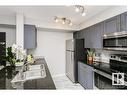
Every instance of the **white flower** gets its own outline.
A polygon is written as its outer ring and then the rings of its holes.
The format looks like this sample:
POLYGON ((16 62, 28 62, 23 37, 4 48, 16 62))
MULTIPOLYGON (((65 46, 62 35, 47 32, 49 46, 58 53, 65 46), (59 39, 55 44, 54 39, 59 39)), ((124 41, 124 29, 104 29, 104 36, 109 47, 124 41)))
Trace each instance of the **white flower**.
POLYGON ((19 47, 15 44, 13 44, 12 49, 12 53, 16 53, 17 51, 17 47, 19 47))
POLYGON ((16 59, 23 60, 25 58, 26 54, 26 51, 22 48, 24 47, 14 44, 13 43, 12 49, 12 53, 15 53, 16 55, 16 59))

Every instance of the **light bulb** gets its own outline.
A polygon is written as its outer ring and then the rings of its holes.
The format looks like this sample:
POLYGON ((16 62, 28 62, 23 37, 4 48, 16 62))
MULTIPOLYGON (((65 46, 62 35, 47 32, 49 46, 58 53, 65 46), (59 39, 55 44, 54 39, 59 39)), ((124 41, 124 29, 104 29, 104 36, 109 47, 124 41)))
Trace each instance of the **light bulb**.
POLYGON ((72 23, 69 23, 70 26, 72 26, 72 23))
POLYGON ((105 38, 108 36, 105 34, 102 36, 105 38))
POLYGON ((56 24, 58 21, 58 19, 55 19, 56 24))
POLYGON ((119 34, 118 33, 114 33, 115 36, 119 34))
POLYGON ((65 21, 63 21, 62 24, 65 24, 65 21))
POLYGON ((82 16, 85 16, 87 14, 84 12, 83 11, 82 16))
POLYGON ((76 7, 75 11, 78 12, 79 12, 79 8, 76 7))

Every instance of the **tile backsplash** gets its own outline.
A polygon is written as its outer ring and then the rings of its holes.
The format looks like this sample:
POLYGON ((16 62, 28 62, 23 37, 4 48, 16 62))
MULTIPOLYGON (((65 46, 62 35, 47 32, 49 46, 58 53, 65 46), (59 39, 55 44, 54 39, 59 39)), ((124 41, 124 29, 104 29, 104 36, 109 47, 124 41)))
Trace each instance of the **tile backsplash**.
POLYGON ((127 55, 127 51, 115 51, 111 50, 113 51, 109 50, 99 49, 93 49, 95 50, 95 54, 94 61, 105 62, 105 63, 109 63, 110 59, 110 56, 113 55, 127 55))
POLYGON ((110 54, 107 52, 103 50, 98 50, 100 49, 96 50, 95 49, 95 54, 94 61, 105 62, 105 63, 109 63, 110 54))

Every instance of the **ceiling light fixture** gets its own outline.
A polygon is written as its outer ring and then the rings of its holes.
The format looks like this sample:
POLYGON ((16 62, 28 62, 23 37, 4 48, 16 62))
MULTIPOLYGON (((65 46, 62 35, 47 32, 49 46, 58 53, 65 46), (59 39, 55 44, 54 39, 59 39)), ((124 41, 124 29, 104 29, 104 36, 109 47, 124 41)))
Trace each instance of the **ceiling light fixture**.
POLYGON ((55 22, 59 22, 63 24, 67 24, 71 26, 72 24, 71 20, 64 17, 62 18, 55 16, 54 20, 55 22))
POLYGON ((81 12, 81 15, 84 16, 86 15, 84 6, 79 5, 75 5, 75 11, 77 12, 81 12))

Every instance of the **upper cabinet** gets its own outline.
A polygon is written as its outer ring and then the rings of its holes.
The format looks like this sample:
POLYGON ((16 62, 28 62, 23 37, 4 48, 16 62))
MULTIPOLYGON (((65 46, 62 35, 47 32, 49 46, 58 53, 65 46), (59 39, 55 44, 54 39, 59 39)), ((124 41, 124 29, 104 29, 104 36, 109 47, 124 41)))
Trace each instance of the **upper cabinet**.
POLYGON ((85 41, 85 46, 84 47, 86 48, 90 48, 92 44, 91 37, 90 28, 87 28, 82 30, 83 34, 82 36, 84 37, 85 41))
POLYGON ((85 48, 102 48, 102 35, 105 34, 110 33, 123 31, 127 31, 127 12, 126 12, 122 14, 121 14, 106 20, 97 24, 91 26, 82 30, 78 31, 74 33, 74 38, 78 39, 83 38, 85 38, 85 48))
POLYGON ((24 48, 27 49, 32 49, 36 48, 37 44, 37 30, 35 26, 36 25, 24 25, 24 48))
POLYGON ((73 33, 73 38, 75 39, 79 38, 77 37, 78 31, 77 31, 73 33))
POLYGON ((104 30, 103 25, 103 23, 99 23, 91 27, 90 31, 91 31, 92 47, 90 48, 102 48, 102 34, 104 30))
POLYGON ((104 33, 106 33, 119 32, 120 30, 120 16, 116 16, 114 17, 113 17, 109 19, 104 21, 104 33))
POLYGON ((83 38, 83 31, 77 31, 76 33, 75 31, 73 35, 75 39, 79 39, 83 38))
POLYGON ((122 14, 121 15, 121 26, 120 30, 123 31, 127 31, 127 12, 126 12, 122 14))

